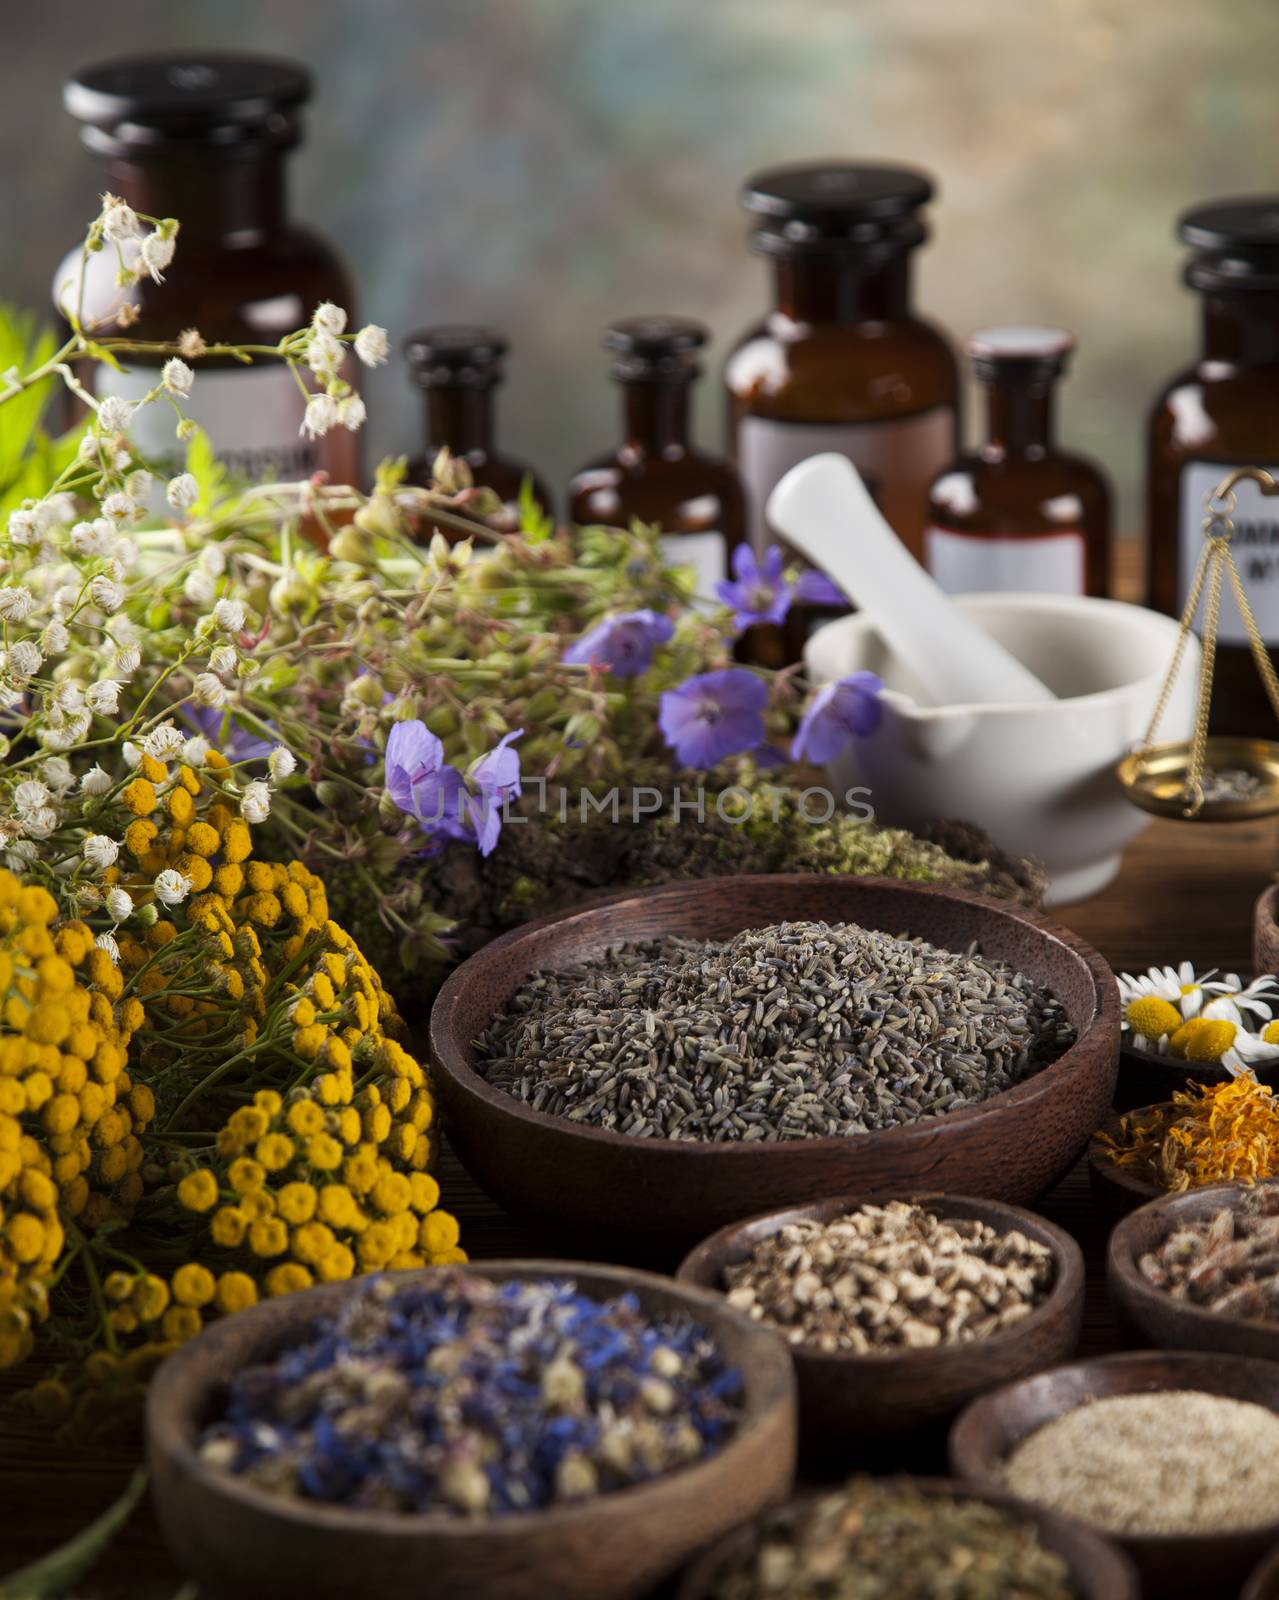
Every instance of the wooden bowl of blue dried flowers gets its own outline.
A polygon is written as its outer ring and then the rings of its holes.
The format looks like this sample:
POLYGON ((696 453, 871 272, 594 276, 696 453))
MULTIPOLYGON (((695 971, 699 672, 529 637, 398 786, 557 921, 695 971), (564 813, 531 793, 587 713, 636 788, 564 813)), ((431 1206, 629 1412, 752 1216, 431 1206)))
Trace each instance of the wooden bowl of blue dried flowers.
POLYGON ((455 970, 436 1001, 429 1030, 435 1092, 452 1145, 477 1181, 509 1209, 608 1236, 611 1256, 644 1238, 688 1244, 745 1215, 843 1193, 894 1193, 915 1186, 1023 1203, 1052 1186, 1076 1160, 1111 1104, 1118 1061, 1120 1001, 1114 977, 1096 950, 1037 914, 954 890, 873 878, 788 874, 674 883, 628 894, 524 927, 491 943, 455 970))
POLYGON ((199 1584, 203 1600, 347 1600, 428 1592, 460 1600, 605 1600, 642 1594, 700 1549, 788 1495, 795 1471, 794 1375, 782 1341, 727 1309, 720 1298, 653 1275, 602 1266, 531 1260, 399 1273, 326 1285, 262 1304, 212 1327, 167 1359, 150 1388, 147 1415, 148 1452, 157 1517, 176 1560, 199 1584))

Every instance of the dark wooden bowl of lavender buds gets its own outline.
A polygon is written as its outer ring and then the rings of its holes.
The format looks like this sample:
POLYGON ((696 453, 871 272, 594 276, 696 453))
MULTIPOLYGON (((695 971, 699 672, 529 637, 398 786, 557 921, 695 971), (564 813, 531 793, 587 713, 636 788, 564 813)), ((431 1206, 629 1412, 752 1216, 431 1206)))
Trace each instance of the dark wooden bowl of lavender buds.
POLYGON ((429 1027, 434 1086, 450 1142, 473 1177, 508 1209, 608 1238, 611 1256, 653 1240, 688 1244, 745 1215, 843 1193, 897 1193, 914 1186, 1022 1203, 1049 1189, 1074 1163, 1111 1104, 1118 1063, 1120 1003, 1116 981, 1100 955, 1072 934, 1037 914, 951 889, 874 878, 787 874, 674 883, 628 894, 525 926, 492 942, 454 971, 436 1002, 429 1027), (893 1126, 832 1136, 717 1139, 641 1136, 546 1112, 487 1080, 478 1065, 477 1042, 523 986, 631 943, 674 935, 724 942, 743 932, 797 920, 856 925, 885 934, 922 938, 948 952, 967 953, 972 948, 1052 994, 1074 1033, 1074 1043, 1033 1074, 983 1100, 893 1126))
MULTIPOLYGON (((945 1222, 984 1223, 1004 1238, 1016 1234, 1051 1253, 1051 1276, 1041 1298, 1028 1313, 986 1336, 917 1348, 825 1353, 810 1343, 788 1341, 797 1374, 801 1431, 806 1453, 841 1451, 847 1465, 849 1449, 916 1432, 953 1417, 971 1399, 1016 1377, 1068 1359, 1077 1346, 1082 1316, 1085 1278, 1082 1252, 1063 1229, 1031 1212, 996 1202, 942 1194, 901 1195, 945 1222)), ((797 1221, 832 1222, 868 1203, 866 1196, 848 1196, 766 1214, 722 1229, 693 1250, 678 1268, 677 1280, 725 1293, 727 1271, 749 1260, 762 1243, 797 1221)))
POLYGON ((1113 1231, 1108 1248, 1107 1271, 1110 1294, 1123 1319, 1147 1342, 1159 1348, 1227 1352, 1279 1361, 1279 1185, 1222 1184, 1158 1198, 1126 1217, 1113 1231), (1258 1215, 1243 1226, 1239 1219, 1255 1208, 1258 1215))
MULTIPOLYGON (((997 1490, 980 1490, 957 1480, 936 1478, 913 1478, 908 1481, 926 1498, 951 1498, 963 1502, 975 1500, 1011 1513, 1034 1529, 1040 1544, 1060 1557, 1068 1569, 1078 1600, 1141 1600, 1141 1591, 1135 1566, 1113 1542, 1076 1522, 997 1490)), ((727 1535, 688 1567, 675 1591, 674 1600, 714 1600, 728 1574, 741 1571, 757 1547, 766 1518, 756 1524, 727 1535)), ((819 1497, 808 1495, 787 1504, 780 1516, 801 1518, 819 1497)))
MULTIPOLYGON (((534 1260, 474 1263, 465 1272, 492 1280, 569 1278, 586 1297, 603 1301, 632 1292, 647 1317, 691 1317, 742 1379, 741 1413, 726 1441, 712 1453, 657 1477, 574 1503, 493 1516, 357 1508, 273 1493, 208 1462, 198 1447, 204 1428, 221 1418, 232 1378, 302 1343, 370 1280, 328 1284, 272 1300, 211 1326, 164 1361, 148 1392, 147 1437, 152 1494, 161 1531, 179 1566, 198 1582, 203 1600, 346 1600, 428 1593, 462 1600, 620 1600, 646 1592, 705 1546, 787 1496, 793 1483, 796 1449, 796 1408, 792 1366, 780 1339, 730 1311, 719 1297, 654 1275, 605 1266, 534 1260)), ((398 1285, 450 1269, 384 1275, 398 1285)))
MULTIPOLYGON (((950 1434, 950 1464, 955 1475, 978 1490, 1008 1491, 1008 1458, 1037 1431, 1081 1407, 1116 1396, 1188 1391, 1252 1403, 1279 1415, 1279 1364, 1243 1356, 1154 1350, 1108 1356, 1067 1364, 1017 1381, 976 1400, 959 1416, 950 1434)), ((1215 1532, 1109 1534, 1133 1559, 1142 1579, 1143 1594, 1161 1600, 1233 1600, 1252 1568, 1279 1540, 1279 1520, 1215 1532)), ((1169 1406, 1169 1442, 1178 1430, 1177 1409, 1169 1406)), ((1151 1493, 1157 1495, 1159 1462, 1155 1461, 1151 1493)))

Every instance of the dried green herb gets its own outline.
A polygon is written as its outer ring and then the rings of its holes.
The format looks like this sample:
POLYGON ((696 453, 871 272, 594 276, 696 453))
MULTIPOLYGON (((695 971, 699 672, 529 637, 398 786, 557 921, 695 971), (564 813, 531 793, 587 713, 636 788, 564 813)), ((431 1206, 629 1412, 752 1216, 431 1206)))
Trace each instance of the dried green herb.
POLYGON ((981 1501, 924 1495, 907 1479, 879 1481, 858 1477, 840 1492, 784 1509, 767 1520, 751 1553, 721 1574, 713 1592, 716 1600, 948 1600, 1079 1600, 1064 1559, 1041 1545, 1035 1527, 1014 1514, 981 1501))

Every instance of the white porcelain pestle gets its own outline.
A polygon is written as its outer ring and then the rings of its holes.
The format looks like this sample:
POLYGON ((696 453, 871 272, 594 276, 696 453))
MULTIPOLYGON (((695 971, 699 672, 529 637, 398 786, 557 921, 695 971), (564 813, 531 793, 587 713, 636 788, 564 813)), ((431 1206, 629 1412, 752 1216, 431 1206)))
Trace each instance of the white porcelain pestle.
POLYGON ((775 487, 767 503, 767 520, 809 563, 829 576, 864 613, 895 655, 907 665, 934 705, 1044 703, 1057 698, 1035 675, 962 612, 905 548, 873 502, 853 464, 841 454, 825 452, 793 467, 775 487))

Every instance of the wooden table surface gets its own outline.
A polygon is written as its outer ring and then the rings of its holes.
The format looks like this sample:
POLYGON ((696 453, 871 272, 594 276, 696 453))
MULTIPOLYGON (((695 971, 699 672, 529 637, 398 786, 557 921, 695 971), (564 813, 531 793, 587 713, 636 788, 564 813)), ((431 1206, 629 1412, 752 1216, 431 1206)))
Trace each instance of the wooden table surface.
MULTIPOLYGON (((1279 821, 1223 827, 1157 822, 1130 848, 1120 878, 1098 898, 1058 911, 1060 920, 1096 946, 1118 972, 1188 958, 1199 967, 1248 970, 1252 902, 1279 867, 1279 821)), ((93 1447, 67 1445, 11 1409, 0 1411, 0 1574, 34 1558, 87 1522, 119 1492, 138 1458, 139 1439, 122 1437, 93 1447)), ((607 1245, 560 1236, 503 1213, 468 1179, 446 1151, 442 1176, 445 1202, 461 1220, 464 1244, 476 1258, 510 1255, 605 1256, 607 1245)), ((118 1541, 84 1592, 131 1600, 158 1600, 176 1595, 182 1579, 165 1554, 145 1507, 118 1541)), ((1091 1221, 1086 1174, 1078 1167, 1037 1207, 1078 1237, 1090 1264, 1082 1353, 1099 1353, 1120 1347, 1120 1337, 1107 1303, 1100 1267, 1104 1241, 1091 1221)), ((12 1373, 0 1381, 0 1402, 19 1382, 12 1373)), ((910 1463, 921 1470, 941 1469, 937 1455, 910 1463)))

